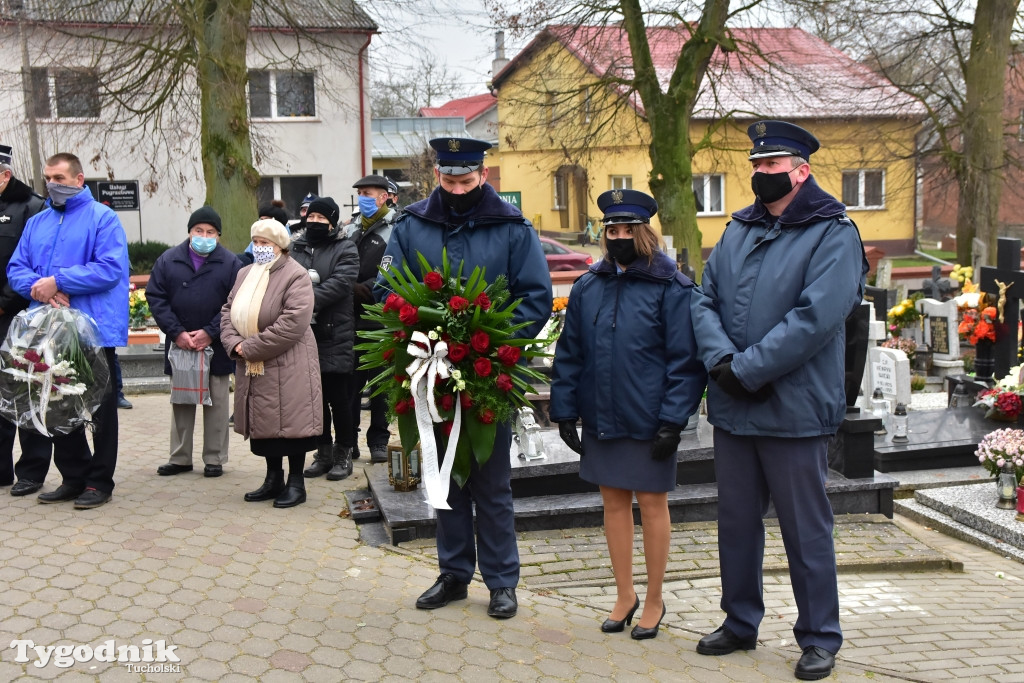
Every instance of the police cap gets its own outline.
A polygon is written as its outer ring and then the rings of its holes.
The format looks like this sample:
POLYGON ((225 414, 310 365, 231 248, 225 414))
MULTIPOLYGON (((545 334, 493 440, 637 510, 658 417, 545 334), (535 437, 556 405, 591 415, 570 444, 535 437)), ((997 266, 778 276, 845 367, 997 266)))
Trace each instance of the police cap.
POLYGON ((388 181, 385 177, 378 175, 368 175, 355 182, 352 187, 355 188, 372 187, 388 190, 388 181))
POLYGON ((4 145, 0 145, 0 164, 4 164, 11 165, 13 158, 13 150, 11 146, 4 145))
POLYGON ((812 154, 820 148, 820 143, 810 132, 796 125, 782 121, 767 120, 756 122, 749 127, 747 133, 754 145, 750 153, 749 160, 764 158, 786 156, 796 156, 808 160, 812 154))
POLYGON ((480 140, 465 138, 446 137, 431 139, 428 144, 436 151, 437 159, 436 167, 440 173, 448 175, 464 175, 480 168, 483 162, 485 152, 492 147, 490 143, 480 140))
POLYGON ((303 199, 300 206, 302 207, 306 207, 312 202, 319 197, 313 193, 308 193, 303 199))
POLYGON ((649 223, 651 217, 657 213, 658 207, 656 200, 649 195, 639 191, 628 189, 617 189, 604 192, 597 199, 598 208, 604 213, 602 221, 604 225, 619 224, 636 224, 649 223))

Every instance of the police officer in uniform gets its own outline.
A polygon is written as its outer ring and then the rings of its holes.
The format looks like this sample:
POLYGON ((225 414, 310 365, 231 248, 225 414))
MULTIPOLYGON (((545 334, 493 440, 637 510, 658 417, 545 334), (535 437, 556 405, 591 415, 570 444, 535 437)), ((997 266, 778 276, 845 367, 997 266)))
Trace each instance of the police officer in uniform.
MULTIPOLYGON (((440 265, 445 247, 453 270, 461 263, 465 275, 477 267, 485 268, 489 282, 504 274, 512 300, 522 299, 514 314, 513 323, 530 322, 519 334, 534 338, 550 315, 552 301, 550 276, 536 231, 517 208, 502 200, 487 182, 488 170, 484 165, 484 154, 492 146, 484 141, 460 138, 436 138, 428 143, 437 153, 435 176, 439 184, 426 199, 407 206, 394 228, 382 265, 402 269, 406 264, 419 279, 423 277, 416 254, 420 251, 430 264, 440 265)), ((420 596, 415 606, 421 609, 435 609, 465 597, 477 564, 491 595, 487 613, 494 618, 511 618, 517 611, 516 587, 519 577, 519 560, 516 542, 510 476, 511 425, 498 425, 492 454, 487 463, 479 467, 474 460, 468 482, 461 488, 452 481, 448 500, 451 510, 437 510, 437 543, 440 575, 435 584, 420 596), (476 507, 476 529, 474 534, 474 503, 476 507)), ((387 295, 385 280, 379 278, 375 294, 379 300, 387 295)))
POLYGON ((857 227, 845 214, 845 206, 816 185, 808 160, 819 147, 818 139, 802 128, 782 121, 760 121, 750 125, 753 204, 735 213, 709 258, 692 303, 695 334, 702 359, 712 379, 708 388, 708 419, 714 427, 715 465, 718 488, 719 545, 725 624, 700 640, 696 651, 709 656, 754 649, 763 614, 762 569, 765 530, 762 519, 771 501, 775 506, 789 562, 791 581, 799 613, 793 631, 802 652, 794 673, 802 681, 829 677, 843 640, 840 628, 832 511, 826 492, 827 443, 844 417, 844 320, 862 300, 867 264, 857 227))
MULTIPOLYGON (((6 145, 0 145, 0 341, 5 338, 14 316, 27 307, 29 302, 13 290, 7 282, 6 268, 23 232, 29 218, 43 209, 45 200, 24 183, 15 177, 13 171, 13 148, 6 145)), ((37 492, 42 486, 49 468, 51 448, 48 439, 19 439, 23 452, 16 466, 13 462, 13 445, 16 432, 20 433, 15 424, 0 417, 0 486, 12 485, 11 495, 22 496, 37 492), (17 484, 13 481, 17 474, 17 484)))

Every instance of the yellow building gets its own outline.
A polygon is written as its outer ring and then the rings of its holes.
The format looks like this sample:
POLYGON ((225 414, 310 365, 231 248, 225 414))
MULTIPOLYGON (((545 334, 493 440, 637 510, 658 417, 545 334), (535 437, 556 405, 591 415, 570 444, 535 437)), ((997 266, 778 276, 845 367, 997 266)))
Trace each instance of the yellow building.
MULTIPOLYGON (((698 222, 706 252, 718 241, 730 214, 751 203, 748 125, 759 117, 789 120, 814 132, 823 147, 812 159, 812 170, 821 187, 845 202, 865 241, 891 254, 912 252, 915 229, 915 138, 922 114, 918 106, 883 79, 824 42, 798 29, 737 29, 732 32, 742 45, 756 45, 760 54, 754 58, 749 47, 727 54, 715 53, 694 113, 689 139, 703 146, 693 157, 694 189, 698 205, 698 222), (770 55, 785 55, 786 66, 773 65, 770 55)), ((627 88, 632 66, 624 31, 617 27, 548 27, 496 75, 500 148, 493 163, 501 167, 500 191, 521 193, 522 212, 542 231, 579 232, 600 215, 595 198, 606 189, 631 188, 648 192, 650 132, 639 97, 627 88)), ((647 33, 663 90, 670 77, 686 33, 673 28, 651 28, 647 33)))

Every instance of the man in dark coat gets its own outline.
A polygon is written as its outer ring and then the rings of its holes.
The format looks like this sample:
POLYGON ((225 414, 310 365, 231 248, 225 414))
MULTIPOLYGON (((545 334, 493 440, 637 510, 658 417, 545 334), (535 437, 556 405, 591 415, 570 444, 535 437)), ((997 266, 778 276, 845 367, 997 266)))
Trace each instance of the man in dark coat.
MULTIPOLYGON (((522 299, 513 316, 513 323, 529 323, 518 335, 535 338, 552 312, 551 278, 536 231, 517 208, 502 200, 487 182, 488 169, 484 165, 484 152, 492 146, 485 141, 457 138, 440 138, 429 141, 438 154, 434 173, 439 185, 426 199, 408 206, 395 225, 381 266, 389 268, 409 268, 417 278, 422 279, 417 253, 421 253, 430 264, 440 265, 444 249, 453 268, 468 274, 477 266, 485 269, 488 282, 504 275, 512 299, 522 299)), ((512 618, 517 612, 516 588, 520 566, 515 533, 511 484, 511 426, 507 423, 498 426, 491 457, 483 466, 473 462, 466 486, 450 485, 447 502, 451 509, 437 509, 437 543, 440 574, 435 584, 421 595, 415 605, 420 609, 435 609, 467 597, 467 588, 477 564, 491 596, 487 612, 493 618, 512 618)), ((375 297, 387 296, 385 279, 378 279, 375 297)))
MULTIPOLYGON (((182 349, 200 352, 208 346, 214 350, 210 366, 210 394, 214 405, 203 407, 203 447, 204 477, 219 477, 228 458, 230 401, 230 378, 235 368, 220 342, 221 310, 235 281, 241 262, 233 253, 220 244, 221 218, 213 208, 204 206, 192 213, 188 222, 189 238, 161 255, 154 265, 145 293, 154 319, 166 336, 165 351, 165 374, 172 375, 170 364, 166 359, 171 343, 182 349)), ((192 451, 196 406, 192 404, 172 404, 172 412, 169 462, 157 468, 158 475, 169 476, 193 470, 192 451)))
MULTIPOLYGON (((398 212, 386 204, 390 194, 389 185, 393 182, 382 176, 370 175, 360 179, 353 186, 358 192, 360 209, 348 226, 347 234, 356 246, 359 254, 359 272, 353 287, 354 316, 357 330, 372 329, 374 324, 361 318, 364 306, 373 303, 372 289, 390 237, 394 220, 398 217, 398 212)), ((372 463, 387 462, 387 447, 390 437, 386 400, 382 393, 370 398, 370 424, 365 436, 372 463)), ((370 370, 357 370, 362 361, 362 354, 357 353, 356 361, 355 388, 351 409, 353 428, 358 432, 360 420, 361 400, 361 390, 370 378, 370 370)), ((358 433, 354 434, 356 446, 353 457, 358 457, 358 433)))
MULTIPOLYGON (((44 199, 38 195, 26 184, 14 177, 12 165, 12 147, 0 144, 0 340, 5 338, 13 317, 27 307, 29 302, 10 287, 7 279, 6 268, 22 234, 28 219, 44 207, 44 199)), ((51 447, 47 439, 21 440, 22 454, 16 466, 13 461, 13 444, 17 429, 15 424, 0 417, 0 486, 13 485, 11 495, 22 496, 36 492, 41 488, 49 467, 51 447), (13 482, 17 473, 17 483, 13 482)))

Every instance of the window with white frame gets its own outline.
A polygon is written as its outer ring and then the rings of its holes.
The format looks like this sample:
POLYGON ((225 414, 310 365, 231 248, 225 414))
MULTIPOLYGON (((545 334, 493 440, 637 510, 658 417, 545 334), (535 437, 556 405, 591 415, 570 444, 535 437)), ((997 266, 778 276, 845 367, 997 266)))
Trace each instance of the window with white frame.
POLYGON ((289 71, 251 70, 248 77, 250 116, 254 118, 279 118, 312 117, 316 115, 314 74, 310 72, 289 71))
POLYGON ((842 201, 848 208, 861 209, 884 208, 885 204, 885 175, 883 170, 849 170, 842 173, 842 201))
POLYGON ((632 179, 631 175, 612 175, 610 178, 609 189, 613 190, 618 189, 632 189, 632 179))
POLYGON ((558 171, 553 177, 553 199, 554 203, 553 210, 565 210, 567 207, 568 185, 568 174, 562 171, 558 171))
POLYGON ((582 104, 581 108, 582 120, 583 124, 589 124, 592 119, 592 113, 591 109, 592 105, 592 91, 590 87, 585 87, 582 92, 582 104))
POLYGON ((261 178, 257 190, 257 199, 259 207, 270 204, 273 199, 280 198, 285 204, 285 209, 289 216, 298 217, 298 211, 304 197, 309 193, 319 195, 319 176, 266 176, 261 178))
POLYGON ((712 174, 708 175, 693 175, 692 184, 698 215, 711 215, 723 213, 723 176, 719 174, 712 174))
POLYGON ((1024 109, 1021 109, 1020 111, 1018 123, 1018 141, 1024 143, 1024 109))
POLYGON ((62 69, 32 68, 30 74, 35 119, 95 119, 100 117, 101 111, 99 92, 99 79, 95 71, 90 69, 62 69))

